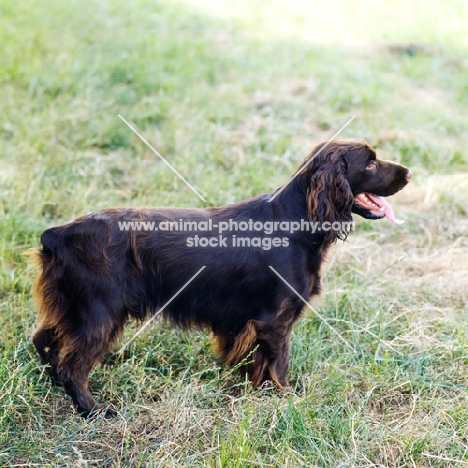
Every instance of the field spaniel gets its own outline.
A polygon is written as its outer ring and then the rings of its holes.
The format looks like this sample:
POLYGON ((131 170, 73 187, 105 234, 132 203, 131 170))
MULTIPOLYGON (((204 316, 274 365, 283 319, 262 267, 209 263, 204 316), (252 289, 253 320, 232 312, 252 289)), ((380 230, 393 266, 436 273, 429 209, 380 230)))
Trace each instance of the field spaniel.
POLYGON ((320 271, 327 249, 338 239, 345 240, 352 226, 352 213, 371 219, 387 218, 398 224, 391 207, 383 198, 394 194, 407 184, 411 176, 410 170, 396 163, 377 159, 375 151, 363 140, 344 139, 317 146, 286 185, 276 192, 219 208, 194 209, 176 208, 122 208, 99 211, 45 231, 41 236, 42 248, 30 252, 40 271, 33 290, 39 307, 39 323, 32 342, 54 380, 62 384, 81 414, 87 415, 101 409, 111 416, 116 412, 108 405, 96 403, 88 388, 89 374, 116 341, 129 318, 143 321, 159 313, 182 328, 199 327, 210 329, 214 336, 214 347, 223 363, 240 366, 256 387, 270 379, 281 389, 288 386, 287 376, 291 331, 305 304, 297 294, 307 301, 320 291, 320 271), (192 278, 204 266, 204 270, 192 278))

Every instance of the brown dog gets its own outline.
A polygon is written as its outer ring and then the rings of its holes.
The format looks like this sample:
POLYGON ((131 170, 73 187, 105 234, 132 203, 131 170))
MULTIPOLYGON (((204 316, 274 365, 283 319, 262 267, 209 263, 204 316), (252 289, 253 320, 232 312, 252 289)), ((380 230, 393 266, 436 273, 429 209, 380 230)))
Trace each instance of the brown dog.
POLYGON ((382 198, 396 193, 408 183, 411 173, 407 168, 395 163, 376 159, 375 151, 362 140, 337 140, 327 145, 319 145, 304 162, 292 180, 270 201, 271 195, 263 195, 225 207, 202 209, 157 208, 139 209, 125 208, 104 210, 45 231, 41 239, 43 248, 32 252, 41 271, 33 290, 40 308, 40 321, 33 340, 41 359, 54 379, 62 383, 81 413, 86 414, 108 407, 95 401, 88 388, 88 375, 118 337, 129 317, 143 320, 154 314, 170 300, 162 315, 185 329, 193 326, 206 327, 213 332, 217 351, 224 363, 233 364, 245 362, 243 367, 256 387, 271 379, 281 388, 288 386, 287 377, 291 330, 304 305, 291 287, 306 300, 320 291, 320 270, 326 251, 333 242, 348 235, 353 212, 370 219, 387 217, 396 223, 391 207, 382 198), (182 227, 191 225, 194 231, 155 229, 169 223, 182 227), (203 272, 178 295, 173 297, 202 266, 206 266, 203 272), (223 238, 220 227, 236 231, 236 235, 223 238), (205 230, 209 223, 219 229, 215 232, 205 230), (311 230, 297 229, 300 223, 303 229, 309 222, 311 230), (258 226, 269 227, 259 233, 258 226))

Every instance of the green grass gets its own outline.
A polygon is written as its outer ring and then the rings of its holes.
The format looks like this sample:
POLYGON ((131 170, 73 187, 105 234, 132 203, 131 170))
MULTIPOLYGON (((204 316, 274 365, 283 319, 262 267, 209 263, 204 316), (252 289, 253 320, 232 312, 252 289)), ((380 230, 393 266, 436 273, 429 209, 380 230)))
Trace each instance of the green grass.
MULTIPOLYGON (((0 129, 0 466, 206 466, 245 467, 457 466, 468 463, 467 398, 468 243, 466 202, 468 195, 467 113, 468 91, 466 1, 363 2, 196 1, 23 2, 0 1, 1 84, 0 129), (348 348, 310 311, 294 329, 290 375, 293 391, 285 395, 270 387, 256 392, 232 369, 220 366, 211 351, 207 333, 184 333, 160 323, 132 343, 123 360, 106 360, 92 374, 93 393, 101 400, 112 401, 121 411, 113 421, 79 419, 61 388, 52 387, 29 340, 37 317, 31 299, 32 274, 21 253, 38 244, 41 232, 47 227, 107 206, 203 206, 202 202, 119 120, 118 113, 134 123, 142 133, 214 206, 239 200, 280 187, 315 143, 326 140, 354 114, 358 116, 343 134, 366 138, 383 157, 410 165, 415 174, 410 185, 393 199, 397 216, 407 219, 405 226, 358 220, 355 234, 330 252, 325 275, 325 294, 314 305, 352 346, 348 348)), ((128 339, 137 327, 131 324, 123 337, 128 339)))

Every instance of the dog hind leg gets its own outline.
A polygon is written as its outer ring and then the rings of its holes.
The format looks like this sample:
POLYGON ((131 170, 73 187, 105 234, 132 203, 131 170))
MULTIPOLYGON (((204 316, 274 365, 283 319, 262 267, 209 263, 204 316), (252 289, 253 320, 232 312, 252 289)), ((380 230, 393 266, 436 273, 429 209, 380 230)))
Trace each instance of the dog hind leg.
POLYGON ((117 413, 107 404, 97 403, 89 389, 88 382, 89 374, 100 361, 104 352, 108 350, 112 341, 116 338, 121 328, 108 314, 104 315, 102 307, 99 313, 91 309, 93 313, 88 312, 85 319, 78 326, 74 326, 72 332, 70 326, 66 329, 60 338, 61 345, 59 353, 58 376, 66 391, 71 397, 79 412, 86 417, 92 413, 106 408, 106 416, 113 416, 117 413))
POLYGON ((59 362, 59 344, 57 334, 55 328, 47 328, 43 326, 39 326, 35 332, 33 338, 33 342, 43 364, 48 366, 47 371, 55 383, 59 383, 59 379, 57 371, 57 367, 59 362))

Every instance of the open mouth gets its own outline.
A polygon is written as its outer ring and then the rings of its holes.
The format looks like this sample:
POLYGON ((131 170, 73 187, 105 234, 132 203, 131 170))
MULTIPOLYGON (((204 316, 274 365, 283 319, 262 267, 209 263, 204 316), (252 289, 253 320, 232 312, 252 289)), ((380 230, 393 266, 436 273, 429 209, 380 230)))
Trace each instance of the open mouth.
POLYGON ((381 218, 385 217, 394 223, 399 225, 404 223, 404 221, 395 218, 392 207, 390 205, 383 197, 373 194, 363 192, 356 195, 355 198, 355 204, 364 209, 370 212, 373 216, 377 218, 381 218))

